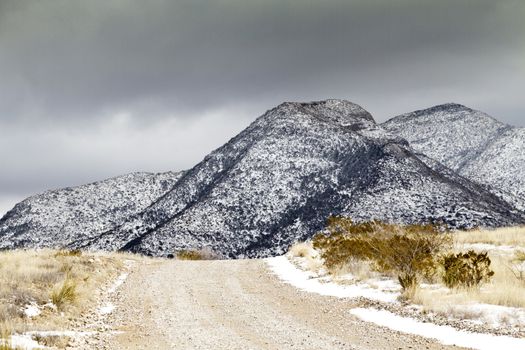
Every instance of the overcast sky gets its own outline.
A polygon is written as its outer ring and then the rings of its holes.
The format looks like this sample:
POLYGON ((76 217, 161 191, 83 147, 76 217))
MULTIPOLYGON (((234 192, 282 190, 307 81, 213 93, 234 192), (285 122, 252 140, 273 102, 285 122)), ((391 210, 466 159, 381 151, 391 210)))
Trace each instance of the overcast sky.
POLYGON ((147 1, 0 0, 0 213, 25 196, 52 188, 76 185, 134 171, 162 171, 188 169, 213 149, 224 143, 265 111, 282 102, 343 98, 361 104, 380 122, 398 114, 446 102, 457 102, 487 112, 501 121, 525 127, 524 99, 525 83, 525 0, 496 1, 348 0, 279 0, 147 1))

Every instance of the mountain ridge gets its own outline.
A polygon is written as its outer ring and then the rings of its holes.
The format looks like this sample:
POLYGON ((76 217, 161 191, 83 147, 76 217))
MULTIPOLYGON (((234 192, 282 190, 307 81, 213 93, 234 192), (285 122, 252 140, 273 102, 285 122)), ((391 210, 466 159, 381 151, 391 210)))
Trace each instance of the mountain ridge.
MULTIPOLYGON (((70 248, 121 250, 164 256, 181 249, 210 248, 220 255, 232 258, 272 256, 283 253, 296 240, 308 238, 322 228, 328 215, 347 215, 358 221, 379 220, 401 223, 441 222, 452 228, 490 227, 525 223, 525 214, 481 185, 468 180, 433 159, 417 154, 406 139, 376 123, 371 114, 358 105, 348 101, 332 99, 312 102, 286 102, 265 112, 244 130, 207 156, 196 165, 169 182, 169 187, 153 196, 149 204, 128 212, 125 219, 94 233, 58 236, 57 245, 70 248)), ((30 230, 24 234, 34 240, 6 239, 12 228, 3 218, 0 222, 0 248, 35 246, 37 233, 30 230)))

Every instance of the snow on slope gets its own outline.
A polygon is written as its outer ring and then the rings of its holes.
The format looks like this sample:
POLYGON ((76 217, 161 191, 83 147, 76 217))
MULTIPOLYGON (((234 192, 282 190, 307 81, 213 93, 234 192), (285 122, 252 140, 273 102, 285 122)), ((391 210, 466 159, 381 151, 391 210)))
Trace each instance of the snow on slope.
POLYGON ((385 129, 408 140, 414 149, 443 164, 469 179, 485 185, 491 186, 491 191, 520 209, 525 211, 525 129, 510 126, 497 121, 486 114, 457 104, 446 104, 401 115, 381 124, 385 129))
POLYGON ((257 119, 250 126, 180 177, 167 175, 168 185, 156 187, 155 176, 143 187, 134 185, 120 198, 110 192, 117 184, 55 191, 23 201, 0 224, 0 247, 66 246, 72 248, 115 250, 120 249, 154 255, 166 255, 180 249, 210 248, 219 254, 230 257, 265 257, 282 253, 296 240, 308 238, 323 227, 327 216, 334 214, 346 215, 361 221, 375 219, 401 223, 440 222, 455 228, 467 228, 475 226, 504 226, 525 222, 525 215, 476 184, 469 181, 442 166, 430 167, 415 154, 405 139, 386 131, 360 106, 344 100, 327 100, 307 103, 283 103, 257 119), (93 199, 90 205, 81 204, 83 198, 93 199))
POLYGON ((186 173, 172 190, 152 205, 117 229, 106 232, 95 239, 79 242, 79 246, 107 249, 121 249, 156 255, 165 255, 179 249, 196 249, 208 247, 221 254, 231 257, 263 257, 283 253, 295 240, 308 238, 323 226, 327 217, 332 214, 350 215, 357 220, 378 219, 405 223, 424 222, 444 222, 453 227, 494 226, 523 222, 523 215, 511 214, 513 208, 479 187, 452 173, 436 172, 415 156, 405 140, 388 133, 376 124, 370 114, 355 104, 340 99, 308 103, 285 103, 267 112, 224 146, 213 152, 200 163, 186 173))
POLYGON ((79 239, 92 236, 121 224, 131 215, 143 210, 155 200, 171 189, 182 173, 167 172, 162 174, 135 173, 117 177, 81 186, 50 191, 30 197, 19 203, 0 220, 0 248, 21 247, 63 247, 70 243, 79 239))
MULTIPOLYGON (((488 184, 498 189, 501 189, 518 199, 519 208, 525 211, 525 128, 512 128, 502 133, 498 138, 494 140, 474 159, 464 166, 461 172, 463 175, 478 182, 488 184)), ((507 196, 508 200, 513 201, 512 197, 507 196)))

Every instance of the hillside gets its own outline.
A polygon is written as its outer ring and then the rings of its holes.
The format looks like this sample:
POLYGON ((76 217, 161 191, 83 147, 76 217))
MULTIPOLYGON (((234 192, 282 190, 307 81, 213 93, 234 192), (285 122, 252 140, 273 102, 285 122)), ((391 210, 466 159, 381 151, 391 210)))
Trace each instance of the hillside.
POLYGON ((469 179, 484 185, 490 186, 492 191, 522 210, 525 209, 525 145, 525 129, 504 124, 484 113, 456 104, 445 104, 427 109, 401 115, 393 118, 381 126, 387 130, 408 140, 414 149, 443 164, 469 179))
POLYGON ((121 176, 81 186, 48 191, 37 195, 32 196, 19 203, 0 220, 0 249, 16 247, 60 247, 77 240, 92 237, 120 225, 130 216, 143 210, 153 202, 168 191, 183 173, 166 172, 161 174, 135 173, 121 176))
MULTIPOLYGON (((358 221, 375 219, 399 223, 441 222, 452 228, 468 228, 478 226, 505 226, 525 222, 524 214, 475 183, 469 181, 440 164, 431 166, 416 155, 406 140, 386 131, 360 106, 342 99, 307 103, 284 103, 265 113, 239 134, 182 175, 169 175, 162 186, 136 187, 114 204, 107 191, 115 185, 103 182, 103 187, 82 187, 78 197, 66 195, 50 201, 57 192, 34 197, 20 204, 2 220, 0 228, 0 247, 66 246, 72 248, 133 251, 151 255, 165 256, 178 250, 208 248, 220 255, 233 258, 270 256, 282 253, 295 241, 307 238, 323 227, 328 215, 347 215, 358 221), (78 203, 79 198, 91 198, 98 204, 95 211, 78 203)), ((57 193, 65 194, 72 190, 65 189, 57 193)))

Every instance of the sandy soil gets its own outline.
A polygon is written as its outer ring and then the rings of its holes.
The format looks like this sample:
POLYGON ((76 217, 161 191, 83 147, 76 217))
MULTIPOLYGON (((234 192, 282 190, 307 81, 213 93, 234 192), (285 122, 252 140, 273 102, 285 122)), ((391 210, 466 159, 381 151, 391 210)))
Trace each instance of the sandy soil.
MULTIPOLYGON (((348 309, 358 306, 356 302, 311 294, 299 291, 293 287, 283 283, 269 273, 264 261, 258 260, 214 261, 186 261, 166 260, 134 265, 129 276, 112 300, 116 308, 111 314, 104 317, 103 329, 107 330, 85 338, 74 346, 79 349, 251 349, 453 349, 427 339, 391 331, 359 320, 348 313, 348 309)), ((89 320, 85 325, 89 329, 89 320)))

